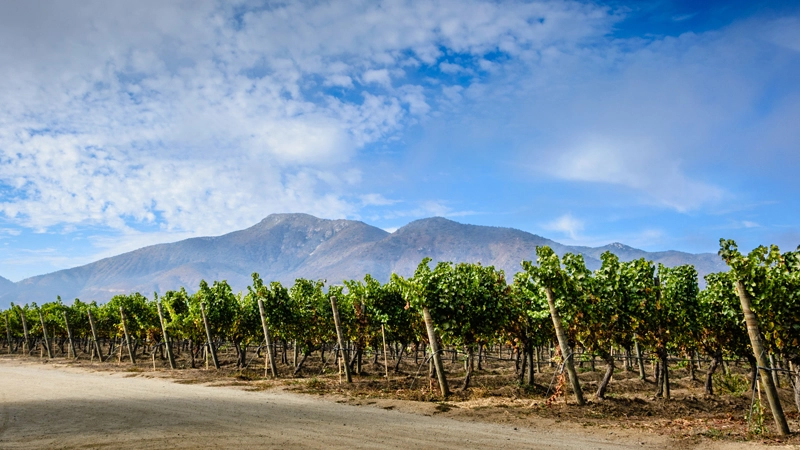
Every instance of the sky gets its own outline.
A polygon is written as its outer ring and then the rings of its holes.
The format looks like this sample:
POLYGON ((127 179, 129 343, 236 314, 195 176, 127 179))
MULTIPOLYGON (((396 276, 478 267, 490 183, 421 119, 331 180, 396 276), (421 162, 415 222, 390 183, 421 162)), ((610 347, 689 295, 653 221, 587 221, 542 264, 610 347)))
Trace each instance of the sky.
POLYGON ((794 249, 800 242, 800 6, 796 2, 704 1, 349 1, 181 1, 141 0, 134 2, 8 0, 0 3, 0 275, 14 281, 87 263, 147 245, 246 229, 271 213, 302 212, 319 217, 357 219, 390 231, 418 219, 440 215, 463 223, 519 228, 567 244, 598 246, 617 241, 649 251, 717 252, 720 238, 734 238, 745 251, 764 243, 794 249))

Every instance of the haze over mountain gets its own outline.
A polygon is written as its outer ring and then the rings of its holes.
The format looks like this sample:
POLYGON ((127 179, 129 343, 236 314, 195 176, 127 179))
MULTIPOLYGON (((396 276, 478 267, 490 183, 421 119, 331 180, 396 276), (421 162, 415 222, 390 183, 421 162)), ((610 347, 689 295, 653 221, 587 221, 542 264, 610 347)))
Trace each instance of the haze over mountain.
POLYGON ((4 294, 14 289, 15 285, 13 282, 1 276, 0 277, 0 298, 4 294))
POLYGON ((716 254, 693 254, 674 251, 648 252, 617 243, 595 248, 567 246, 517 229, 463 224, 439 217, 414 221, 392 233, 359 221, 321 219, 305 214, 272 214, 252 227, 220 236, 193 238, 173 243, 150 246, 82 266, 33 277, 14 283, 0 277, 0 306, 7 307, 10 302, 50 301, 59 295, 66 301, 74 299, 105 301, 117 294, 139 291, 148 296, 184 286, 192 293, 202 280, 227 280, 235 290, 244 290, 251 282, 251 272, 258 272, 265 281, 276 280, 290 284, 298 277, 327 280, 331 283, 339 283, 345 279, 362 278, 366 272, 385 282, 393 272, 406 276, 412 273, 423 257, 430 256, 434 261, 477 262, 503 269, 509 276, 519 270, 522 259, 535 260, 535 246, 549 245, 559 254, 570 252, 583 254, 590 269, 599 268, 601 254, 608 249, 625 261, 642 257, 667 265, 694 264, 701 276, 714 271, 727 270, 724 264, 716 254))

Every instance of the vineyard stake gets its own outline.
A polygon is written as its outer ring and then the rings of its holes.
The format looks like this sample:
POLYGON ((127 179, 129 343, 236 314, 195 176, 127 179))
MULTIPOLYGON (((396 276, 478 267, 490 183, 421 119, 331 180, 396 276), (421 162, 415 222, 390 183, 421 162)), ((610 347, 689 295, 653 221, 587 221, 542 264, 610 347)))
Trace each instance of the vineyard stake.
POLYGON ((98 361, 102 363, 102 354, 98 340, 94 321, 91 310, 87 310, 88 317, 92 334, 93 342, 94 345, 93 356, 95 351, 98 357, 98 361))
POLYGON ((342 382, 342 354, 340 350, 336 350, 336 355, 335 355, 338 366, 339 383, 341 384, 342 382))
POLYGON ((352 377, 349 365, 349 356, 345 349, 343 335, 340 324, 340 320, 336 297, 335 295, 330 297, 335 327, 339 346, 341 350, 341 354, 344 359, 344 367, 346 382, 348 383, 352 383, 352 377))
POLYGON ((582 407, 585 403, 577 374, 574 367, 572 354, 568 343, 568 339, 566 334, 558 311, 555 305, 555 297, 551 287, 545 287, 545 291, 547 298, 559 345, 564 362, 563 363, 568 373, 571 385, 575 394, 578 405, 582 407))
POLYGON ((8 353, 10 354, 12 353, 11 338, 10 330, 9 325, 8 311, 6 311, 5 318, 6 330, 8 345, 8 353))
MULTIPOLYGON (((211 332, 210 328, 205 311, 205 305, 202 301, 200 304, 202 317, 207 337, 207 348, 211 355, 215 369, 220 369, 220 366, 216 352, 212 342, 211 332)), ((206 359, 206 364, 208 367, 208 360, 206 359)), ((206 358, 209 357, 206 354, 206 358)))
POLYGON ((260 315, 263 331, 265 338, 265 342, 267 349, 267 357, 268 361, 265 361, 265 374, 266 376, 267 364, 268 364, 274 378, 277 378, 277 371, 274 352, 265 315, 264 307, 262 299, 258 298, 258 303, 260 315))
MULTIPOLYGON (((169 339, 165 322, 164 321, 161 303, 159 300, 157 303, 157 308, 162 329, 163 339, 171 369, 176 369, 176 365, 169 339)), ((155 359, 153 359, 154 363, 154 371, 155 369, 155 359)))
POLYGON ((751 299, 749 294, 746 290, 744 284, 741 280, 737 280, 736 286, 745 319, 746 325, 752 348, 756 358, 761 381, 763 381, 765 393, 777 427, 780 435, 785 436, 790 434, 790 432, 775 385, 769 370, 769 366, 762 343, 758 320, 751 308, 751 299))
POLYGON ((20 315, 23 327, 24 337, 23 353, 28 355, 32 352, 32 348, 31 348, 28 328, 24 310, 20 307, 19 312, 20 310, 20 315))
POLYGON ((53 359, 53 354, 50 345, 43 316, 41 312, 41 310, 38 311, 38 312, 43 331, 44 346, 47 351, 48 357, 48 359, 53 359))
POLYGON ((440 388, 442 394, 445 398, 450 395, 450 391, 444 371, 443 364, 441 358, 440 351, 435 330, 430 313, 427 307, 423 307, 423 316, 431 348, 432 356, 435 367, 440 388))
POLYGON ((62 310, 65 326, 67 331, 69 344, 68 350, 67 357, 70 357, 70 351, 73 358, 77 358, 77 354, 74 347, 73 335, 71 329, 68 319, 67 310, 62 310))
MULTIPOLYGON (((122 307, 119 307, 120 315, 126 342, 126 344, 131 362, 135 365, 135 359, 127 327, 124 312, 122 307)), ((121 354, 122 350, 120 348, 120 362, 121 360, 121 354)))
POLYGON ((383 323, 381 325, 381 330, 382 334, 384 351, 385 373, 386 375, 387 383, 390 381, 389 377, 388 366, 387 346, 385 332, 385 327, 383 323))

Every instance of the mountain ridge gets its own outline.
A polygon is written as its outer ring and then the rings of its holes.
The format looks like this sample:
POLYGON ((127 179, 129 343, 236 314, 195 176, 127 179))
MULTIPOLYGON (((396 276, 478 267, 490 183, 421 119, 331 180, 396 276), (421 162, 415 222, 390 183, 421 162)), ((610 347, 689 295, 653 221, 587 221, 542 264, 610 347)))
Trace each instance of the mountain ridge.
POLYGON ((170 243, 152 245, 77 267, 31 277, 9 285, 0 280, 0 306, 5 307, 11 302, 49 301, 59 295, 63 298, 105 301, 117 294, 136 291, 147 294, 185 287, 192 292, 202 280, 227 280, 235 290, 243 290, 251 283, 251 272, 258 272, 264 280, 290 283, 297 278, 326 279, 335 284, 345 279, 362 278, 367 273, 384 282, 393 272, 406 276, 411 275, 421 260, 427 256, 435 261, 478 262, 505 270, 509 276, 517 271, 522 260, 535 260, 535 246, 549 245, 560 255, 567 252, 582 253, 590 270, 600 266, 600 253, 609 249, 624 261, 644 257, 670 266, 689 263, 694 264, 701 276, 712 271, 727 270, 723 262, 714 254, 694 254, 674 251, 648 252, 618 243, 597 247, 569 246, 518 229, 464 224, 440 217, 415 220, 391 233, 360 221, 322 219, 306 214, 271 214, 253 226, 218 236, 198 237, 170 243))

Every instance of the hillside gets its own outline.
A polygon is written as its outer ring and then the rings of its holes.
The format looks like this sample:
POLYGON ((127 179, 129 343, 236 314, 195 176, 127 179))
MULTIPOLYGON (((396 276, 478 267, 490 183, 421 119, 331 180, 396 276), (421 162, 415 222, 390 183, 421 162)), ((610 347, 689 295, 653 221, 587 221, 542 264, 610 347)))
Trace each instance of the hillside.
POLYGON ((148 295, 184 286, 192 292, 202 280, 226 280, 237 290, 244 290, 251 280, 250 273, 259 272, 263 279, 291 283, 297 277, 323 278, 334 284, 346 279, 359 278, 368 273, 385 282, 393 272, 410 276, 423 257, 430 256, 435 261, 476 262, 501 268, 509 275, 518 272, 520 261, 535 258, 536 245, 549 245, 558 253, 572 252, 584 254, 589 269, 599 268, 599 255, 609 249, 624 260, 644 257, 670 266, 693 263, 701 274, 727 269, 716 255, 675 252, 647 252, 616 243, 599 248, 566 246, 537 235, 514 229, 463 224, 439 217, 414 221, 392 233, 358 221, 321 219, 305 214, 273 214, 252 227, 220 236, 188 239, 174 243, 150 246, 82 266, 26 279, 9 286, 8 280, 0 281, 0 306, 6 307, 10 301, 47 301, 60 294, 62 298, 104 301, 119 293, 138 291, 148 295))
POLYGON ((8 294, 16 288, 15 284, 11 281, 1 276, 0 277, 0 299, 4 295, 8 294))

